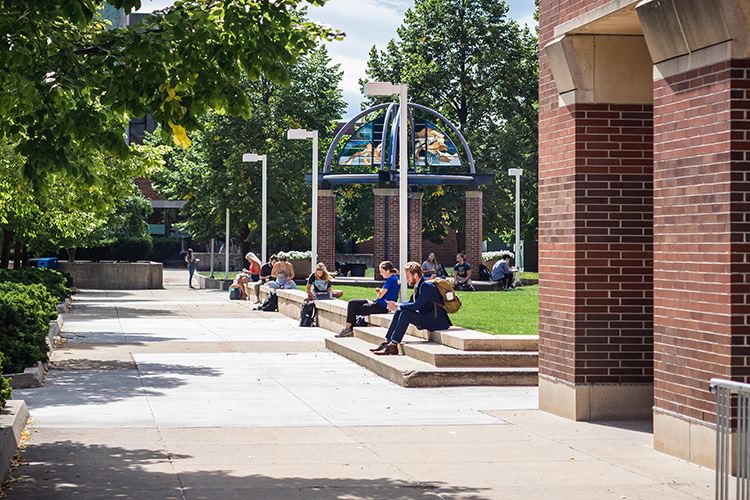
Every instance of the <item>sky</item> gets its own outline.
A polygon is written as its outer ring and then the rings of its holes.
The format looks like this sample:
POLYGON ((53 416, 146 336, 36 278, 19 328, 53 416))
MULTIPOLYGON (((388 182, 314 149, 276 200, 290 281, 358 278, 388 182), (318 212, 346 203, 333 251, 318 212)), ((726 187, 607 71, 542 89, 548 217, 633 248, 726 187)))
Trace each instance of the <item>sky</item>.
MULTIPOLYGON (((340 64, 344 73, 342 83, 343 96, 348 105, 343 119, 347 120, 354 117, 360 109, 360 104, 363 100, 359 87, 358 80, 364 77, 370 50, 374 44, 379 50, 384 50, 391 39, 397 38, 396 30, 402 22, 405 11, 413 6, 413 0, 329 0, 324 7, 310 7, 308 11, 310 20, 330 25, 335 29, 345 32, 347 36, 343 41, 329 43, 327 47, 333 64, 340 64)), ((506 0, 509 10, 509 17, 524 25, 533 26, 534 0, 506 0)), ((138 12, 149 12, 172 5, 173 0, 142 0, 142 7, 138 12)))

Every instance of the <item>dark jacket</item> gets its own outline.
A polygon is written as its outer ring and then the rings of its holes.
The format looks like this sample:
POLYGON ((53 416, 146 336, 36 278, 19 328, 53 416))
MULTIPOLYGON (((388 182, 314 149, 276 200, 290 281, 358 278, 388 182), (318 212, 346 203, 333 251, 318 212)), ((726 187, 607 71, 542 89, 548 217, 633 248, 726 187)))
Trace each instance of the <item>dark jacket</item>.
POLYGON ((430 283, 423 276, 418 282, 415 287, 409 302, 404 302, 399 304, 402 310, 406 310, 419 312, 422 318, 425 328, 430 331, 444 330, 449 328, 452 324, 444 307, 436 306, 435 303, 442 304, 443 300, 442 296, 434 284, 430 283))

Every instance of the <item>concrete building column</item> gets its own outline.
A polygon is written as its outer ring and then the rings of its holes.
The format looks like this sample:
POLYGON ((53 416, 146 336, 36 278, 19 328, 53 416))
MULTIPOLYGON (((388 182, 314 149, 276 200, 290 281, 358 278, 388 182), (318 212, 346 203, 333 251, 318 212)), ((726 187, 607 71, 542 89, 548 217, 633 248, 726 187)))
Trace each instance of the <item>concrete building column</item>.
POLYGON ((472 267, 472 276, 478 279, 479 267, 483 262, 482 257, 483 231, 483 206, 482 191, 466 191, 465 196, 465 249, 458 249, 465 251, 466 256, 466 260, 472 267))
POLYGON ((317 247, 318 255, 318 261, 324 263, 329 270, 335 270, 336 214, 336 208, 335 195, 333 190, 318 190, 318 243, 317 247))

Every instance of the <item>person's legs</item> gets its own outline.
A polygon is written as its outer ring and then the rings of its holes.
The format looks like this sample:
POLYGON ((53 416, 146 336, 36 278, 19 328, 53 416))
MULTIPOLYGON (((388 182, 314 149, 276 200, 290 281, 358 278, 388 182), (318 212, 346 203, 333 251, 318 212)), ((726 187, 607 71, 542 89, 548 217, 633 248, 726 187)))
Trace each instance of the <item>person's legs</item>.
POLYGON ((259 299, 260 287, 262 283, 262 281, 259 281, 254 284, 254 291, 256 298, 256 302, 259 302, 259 299))
POLYGON ((189 274, 189 287, 192 287, 193 277, 195 270, 195 268, 191 266, 188 268, 189 274))
POLYGON ((401 342, 410 323, 413 324, 419 329, 424 329, 424 327, 420 313, 406 310, 402 310, 395 313, 399 316, 394 315, 387 337, 391 344, 396 344, 401 342))
POLYGON ((510 288, 512 287, 513 279, 513 274, 512 272, 510 273, 506 273, 504 274, 503 285, 504 288, 510 288))
POLYGON ((356 319, 357 311, 360 306, 367 303, 367 299, 357 299, 348 301, 346 323, 345 328, 350 329, 354 323, 356 319))

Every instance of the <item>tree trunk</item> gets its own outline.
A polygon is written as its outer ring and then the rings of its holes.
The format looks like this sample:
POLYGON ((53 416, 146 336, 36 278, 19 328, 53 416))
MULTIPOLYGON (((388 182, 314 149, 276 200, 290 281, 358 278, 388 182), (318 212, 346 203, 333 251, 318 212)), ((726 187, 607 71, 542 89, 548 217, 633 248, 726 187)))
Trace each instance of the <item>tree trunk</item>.
POLYGON ((243 259, 243 265, 245 265, 244 257, 247 253, 251 251, 251 243, 247 241, 250 232, 248 227, 244 224, 240 234, 241 250, 241 255, 243 259))
POLYGON ((67 248, 66 250, 68 257, 68 262, 75 262, 75 260, 76 248, 67 248))
POLYGON ((10 258, 10 253, 13 241, 14 231, 7 229, 3 229, 3 239, 2 252, 0 255, 0 269, 7 269, 9 264, 10 258))
POLYGON ((15 241, 14 245, 13 256, 14 269, 18 269, 22 266, 21 257, 21 253, 22 245, 20 241, 15 241))
POLYGON ((26 244, 23 244, 21 254, 21 263, 22 267, 28 267, 29 263, 28 248, 26 244))

